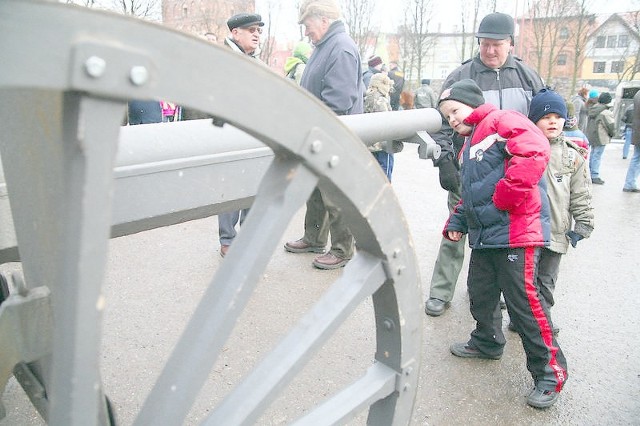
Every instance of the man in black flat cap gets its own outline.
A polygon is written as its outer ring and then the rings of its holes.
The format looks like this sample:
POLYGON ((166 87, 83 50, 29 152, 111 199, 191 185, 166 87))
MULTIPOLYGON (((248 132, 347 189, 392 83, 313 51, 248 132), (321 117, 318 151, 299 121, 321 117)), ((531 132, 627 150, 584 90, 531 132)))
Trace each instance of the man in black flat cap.
POLYGON ((236 51, 254 57, 258 57, 260 37, 264 23, 259 14, 241 13, 233 16, 226 22, 231 33, 230 36, 225 39, 224 44, 236 51))
MULTIPOLYGON (((224 39, 224 45, 239 53, 258 59, 260 38, 264 24, 259 14, 247 13, 239 13, 228 19, 227 24, 230 31, 230 36, 224 39)), ((237 234, 235 227, 239 223, 242 225, 249 212, 249 208, 243 210, 224 213, 218 215, 220 250, 221 257, 224 257, 237 234)))

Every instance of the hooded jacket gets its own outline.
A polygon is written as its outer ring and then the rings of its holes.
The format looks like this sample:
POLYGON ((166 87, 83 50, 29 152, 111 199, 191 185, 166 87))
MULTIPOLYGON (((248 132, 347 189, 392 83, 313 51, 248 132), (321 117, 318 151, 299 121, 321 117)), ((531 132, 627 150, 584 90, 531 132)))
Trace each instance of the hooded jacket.
POLYGON ((323 102, 338 115, 358 114, 363 112, 364 88, 361 71, 362 67, 359 52, 355 43, 346 32, 343 21, 335 21, 330 26, 326 34, 315 46, 314 52, 307 63, 300 85, 306 89, 323 102))
POLYGON ((551 223, 551 241, 549 249, 555 252, 564 254, 568 251, 569 242, 565 233, 572 229, 572 224, 575 219, 574 231, 585 238, 589 237, 594 227, 594 213, 591 201, 592 197, 590 173, 587 161, 584 157, 586 149, 578 146, 561 134, 560 136, 549 141, 551 149, 550 159, 545 174, 547 186, 547 193, 550 201, 551 223))
POLYGON ((464 122, 474 126, 473 134, 468 137, 461 152, 462 197, 446 224, 442 235, 448 239, 447 231, 458 231, 468 234, 469 245, 473 249, 531 247, 548 246, 550 238, 549 202, 546 192, 546 185, 543 176, 549 160, 550 148, 548 140, 542 133, 526 116, 514 111, 499 110, 493 104, 483 104, 474 110, 464 122))
POLYGON ((600 103, 598 103, 588 108, 588 121, 586 135, 591 145, 596 146, 605 145, 609 143, 615 132, 615 123, 613 114, 607 105, 600 103))
POLYGON ((301 78, 310 55, 311 55, 312 49, 311 45, 305 42, 299 42, 295 45, 291 56, 286 59, 284 67, 284 71, 286 76, 300 84, 301 78))

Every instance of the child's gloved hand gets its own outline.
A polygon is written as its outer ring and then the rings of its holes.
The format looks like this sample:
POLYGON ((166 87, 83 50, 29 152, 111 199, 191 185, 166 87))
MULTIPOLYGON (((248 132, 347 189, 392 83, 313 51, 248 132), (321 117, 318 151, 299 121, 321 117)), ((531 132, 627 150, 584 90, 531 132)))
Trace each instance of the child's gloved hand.
POLYGON ((566 231, 566 235, 569 239, 572 246, 572 247, 576 248, 578 241, 582 240, 584 237, 581 235, 572 230, 566 231))

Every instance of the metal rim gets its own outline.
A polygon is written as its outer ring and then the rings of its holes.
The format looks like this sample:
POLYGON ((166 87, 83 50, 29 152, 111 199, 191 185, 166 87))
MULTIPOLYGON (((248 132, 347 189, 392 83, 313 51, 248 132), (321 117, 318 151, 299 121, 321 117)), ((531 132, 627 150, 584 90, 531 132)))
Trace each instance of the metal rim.
MULTIPOLYGON (((271 253, 290 220, 317 185, 340 206, 357 243, 357 254, 308 315, 324 317, 323 324, 311 324, 303 319, 214 411, 204 424, 252 424, 311 356, 360 302, 372 296, 376 320, 377 347, 374 364, 364 376, 298 421, 302 424, 337 423, 368 407, 370 424, 408 424, 416 394, 420 354, 421 299, 416 260, 408 229, 393 191, 359 139, 316 99, 301 91, 290 82, 245 57, 161 27, 103 13, 51 3, 10 0, 0 5, 0 45, 7 48, 14 43, 35 54, 17 59, 6 74, 0 77, 0 89, 32 94, 22 105, 36 104, 43 90, 63 93, 63 106, 57 124, 62 141, 70 135, 69 122, 86 151, 66 150, 49 155, 48 176, 22 176, 16 171, 45 154, 24 155, 20 148, 3 148, 2 157, 17 164, 5 170, 14 212, 29 210, 38 194, 21 194, 20 186, 36 187, 52 181, 44 208, 64 200, 69 210, 52 210, 48 218, 62 225, 43 236, 28 228, 41 221, 35 212, 16 219, 16 229, 27 283, 46 283, 51 287, 54 320, 50 420, 54 424, 92 424, 98 417, 95 411, 87 408, 96 397, 97 370, 87 374, 87 360, 96 360, 99 350, 99 337, 78 347, 68 343, 85 336, 86 328, 100 329, 101 313, 70 308, 75 304, 100 303, 102 276, 87 278, 104 269, 110 221, 108 215, 86 222, 79 219, 96 212, 86 205, 88 192, 95 192, 92 201, 108 206, 117 131, 124 104, 128 99, 166 99, 204 111, 254 136, 273 150, 275 158, 261 183, 252 208, 264 214, 249 216, 234 246, 253 246, 254 250, 231 250, 211 283, 136 420, 136 424, 181 424, 269 259, 256 253, 271 253), (57 254, 46 252, 47 242, 59 238, 65 241, 57 254), (51 65, 51 74, 45 77, 33 66, 36 61, 51 65), (66 186, 84 175, 87 184, 66 186), (281 108, 277 100, 287 98, 288 109, 281 108), (68 330, 85 321, 71 338, 68 330), (253 265, 249 272, 243 265, 253 265)), ((23 136, 26 144, 32 143, 32 134, 23 136)), ((29 150, 42 148, 37 141, 29 150)))

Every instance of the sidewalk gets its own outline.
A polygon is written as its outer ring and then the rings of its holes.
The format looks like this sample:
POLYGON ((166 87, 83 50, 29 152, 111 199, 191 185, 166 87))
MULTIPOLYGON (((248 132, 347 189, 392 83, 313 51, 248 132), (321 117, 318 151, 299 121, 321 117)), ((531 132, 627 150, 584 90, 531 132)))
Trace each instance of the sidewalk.
MULTIPOLYGON (((611 144, 604 153, 601 175, 607 184, 593 187, 597 226, 591 238, 580 242, 562 261, 553 315, 561 329, 559 340, 569 364, 569 380, 556 405, 545 411, 529 408, 524 400, 532 384, 518 335, 506 330, 507 317, 503 321, 508 344, 500 361, 466 360, 450 355, 449 344, 466 340, 474 324, 468 309, 465 265, 450 309, 441 317, 424 317, 423 360, 420 383, 413 417, 415 425, 637 425, 640 418, 640 276, 637 265, 640 236, 640 195, 621 192, 628 161, 621 159, 622 144, 611 144)), ((186 321, 220 261, 215 217, 111 240, 107 281, 102 366, 105 389, 113 402, 121 425, 131 424, 186 321)), ((312 304, 341 271, 318 271, 311 266, 312 254, 293 255, 277 249, 254 298, 226 351, 214 368, 185 424, 196 425, 254 362, 265 354, 273 341, 312 304)), ((375 332, 370 302, 360 307, 271 410, 259 421, 261 425, 283 425, 333 389, 342 387, 371 364, 375 347, 375 332)), ((410 226, 419 262, 424 298, 428 293, 429 283, 440 240, 440 232, 446 218, 446 193, 438 185, 438 172, 430 161, 418 160, 414 145, 409 144, 396 157, 393 184, 410 226)), ((9 415, 0 425, 43 425, 16 382, 11 380, 3 398, 9 415)), ((300 210, 280 243, 301 236, 304 209, 300 210)), ((365 424, 364 414, 350 424, 365 424)))

